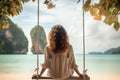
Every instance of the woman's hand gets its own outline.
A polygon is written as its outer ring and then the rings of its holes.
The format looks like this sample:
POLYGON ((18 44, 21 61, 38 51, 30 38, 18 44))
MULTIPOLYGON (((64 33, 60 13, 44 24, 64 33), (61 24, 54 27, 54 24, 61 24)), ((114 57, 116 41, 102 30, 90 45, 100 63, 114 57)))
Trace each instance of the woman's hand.
POLYGON ((44 71, 47 69, 42 67, 42 69, 39 75, 41 78, 41 76, 44 72, 44 71))
POLYGON ((41 77, 40 73, 39 75, 38 73, 38 77, 41 77))
POLYGON ((83 74, 79 74, 79 77, 83 78, 83 74))
POLYGON ((86 79, 84 80, 90 80, 90 77, 86 74, 82 75, 84 74, 79 74, 79 77, 84 78, 86 79))
POLYGON ((38 74, 39 75, 35 74, 33 74, 32 78, 34 79, 35 78, 40 78, 42 76, 38 74))

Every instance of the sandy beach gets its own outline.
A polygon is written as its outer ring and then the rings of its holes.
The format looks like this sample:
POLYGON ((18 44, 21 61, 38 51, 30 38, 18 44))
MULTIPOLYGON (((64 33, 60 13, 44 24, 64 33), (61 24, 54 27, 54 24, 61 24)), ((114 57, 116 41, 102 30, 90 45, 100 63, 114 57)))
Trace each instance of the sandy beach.
POLYGON ((98 75, 96 74, 92 74, 91 76, 91 80, 120 80, 120 74, 105 74, 107 75, 103 74, 98 75))
POLYGON ((0 80, 31 80, 31 77, 30 76, 32 75, 28 74, 0 74, 0 80))
MULTIPOLYGON (((26 74, 22 73, 24 74, 0 74, 0 80, 33 80, 31 78, 32 74, 26 74)), ((120 80, 120 74, 99 74, 101 75, 95 74, 91 74, 89 75, 91 79, 92 80, 120 80)))

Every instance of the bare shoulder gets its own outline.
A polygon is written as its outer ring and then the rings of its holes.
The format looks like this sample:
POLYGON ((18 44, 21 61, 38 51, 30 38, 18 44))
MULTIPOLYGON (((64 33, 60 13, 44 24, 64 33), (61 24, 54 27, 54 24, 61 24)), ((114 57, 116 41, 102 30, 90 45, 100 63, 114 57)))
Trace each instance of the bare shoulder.
POLYGON ((43 48, 46 50, 50 49, 49 48, 49 46, 47 45, 43 48))
POLYGON ((69 49, 72 49, 73 48, 71 44, 69 45, 69 49))

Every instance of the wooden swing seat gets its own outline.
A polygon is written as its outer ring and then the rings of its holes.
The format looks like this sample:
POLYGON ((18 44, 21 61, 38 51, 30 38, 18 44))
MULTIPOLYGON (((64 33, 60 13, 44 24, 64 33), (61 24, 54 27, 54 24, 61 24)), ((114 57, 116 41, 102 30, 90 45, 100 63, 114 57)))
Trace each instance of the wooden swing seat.
MULTIPOLYGON (((85 77, 85 79, 82 78, 77 76, 72 76, 64 80, 90 80, 90 78, 89 77, 85 77)), ((43 76, 38 78, 40 80, 56 80, 50 77, 43 76)), ((33 76, 32 79, 33 80, 37 79, 37 75, 35 76, 33 76)))

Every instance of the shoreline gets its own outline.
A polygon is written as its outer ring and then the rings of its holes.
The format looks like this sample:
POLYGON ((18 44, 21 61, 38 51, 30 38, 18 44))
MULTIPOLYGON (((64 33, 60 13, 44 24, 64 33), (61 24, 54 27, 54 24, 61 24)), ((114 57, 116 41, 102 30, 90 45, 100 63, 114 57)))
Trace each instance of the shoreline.
MULTIPOLYGON (((33 80, 31 79, 33 74, 29 73, 18 73, 8 74, 4 74, 0 73, 0 80, 33 80)), ((120 80, 120 74, 116 74, 108 73, 110 74, 105 73, 101 74, 97 73, 99 74, 87 74, 89 75, 91 80, 120 80)), ((47 73, 44 73, 43 76, 47 75, 47 73)), ((75 76, 77 76, 76 73, 75 76)))
MULTIPOLYGON (((31 78, 34 73, 37 73, 33 71, 36 67, 36 55, 31 55, 31 54, 29 55, 1 55, 0 58, 0 80, 32 80, 31 78)), ((86 67, 88 70, 88 74, 91 78, 91 80, 120 80, 120 68, 119 70, 120 64, 119 64, 120 62, 120 54, 119 56, 117 55, 110 55, 106 56, 102 55, 99 56, 95 55, 87 55, 86 58, 86 67)), ((79 67, 78 67, 81 73, 82 73, 82 55, 75 55, 76 59, 76 63, 77 63, 79 67)), ((40 55, 40 61, 39 59, 40 63, 39 61, 40 65, 43 61, 44 59, 44 56, 42 55, 40 55)), ((42 74, 45 76, 48 74, 46 73, 42 74)), ((41 70, 41 66, 39 66, 40 71, 41 70)), ((76 77, 76 74, 75 75, 76 77)))

